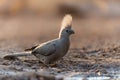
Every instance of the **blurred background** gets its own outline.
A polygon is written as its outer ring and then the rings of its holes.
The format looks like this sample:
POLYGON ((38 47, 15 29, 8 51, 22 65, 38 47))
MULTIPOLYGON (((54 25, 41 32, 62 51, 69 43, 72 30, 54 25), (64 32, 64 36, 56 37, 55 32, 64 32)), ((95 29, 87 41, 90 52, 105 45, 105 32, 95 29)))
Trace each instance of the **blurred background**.
POLYGON ((59 30, 61 25, 61 21, 65 14, 71 14, 73 17, 73 29, 75 30, 76 34, 72 36, 71 41, 72 39, 72 44, 71 48, 80 48, 86 46, 91 47, 91 45, 96 44, 98 47, 97 43, 101 43, 101 46, 109 43, 113 43, 119 42, 120 26, 120 0, 0 0, 0 46, 1 46, 7 49, 8 48, 13 48, 17 50, 22 50, 36 44, 53 39, 58 37, 59 30), (103 39, 107 39, 109 41, 104 43, 103 39), (96 41, 96 42, 93 41, 97 40, 96 41))

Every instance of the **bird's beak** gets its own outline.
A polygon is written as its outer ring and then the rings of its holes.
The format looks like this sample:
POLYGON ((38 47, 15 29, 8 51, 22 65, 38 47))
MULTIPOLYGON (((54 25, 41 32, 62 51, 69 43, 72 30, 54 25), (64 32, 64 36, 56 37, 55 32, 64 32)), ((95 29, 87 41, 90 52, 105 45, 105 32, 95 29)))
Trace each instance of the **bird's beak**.
POLYGON ((74 30, 71 30, 71 34, 75 34, 74 30))

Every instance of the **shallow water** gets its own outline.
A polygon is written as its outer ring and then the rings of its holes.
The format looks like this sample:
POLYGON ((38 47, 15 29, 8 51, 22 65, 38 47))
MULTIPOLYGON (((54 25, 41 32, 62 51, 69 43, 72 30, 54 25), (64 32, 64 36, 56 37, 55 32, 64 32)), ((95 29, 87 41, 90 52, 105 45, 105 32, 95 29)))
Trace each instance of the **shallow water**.
POLYGON ((115 80, 120 80, 120 69, 115 69, 112 68, 107 70, 108 72, 108 74, 103 74, 99 75, 94 73, 92 74, 80 73, 73 75, 74 76, 63 78, 66 80, 112 80, 110 79, 115 80))
MULTIPOLYGON (((120 80, 120 70, 116 69, 109 69, 109 73, 107 74, 102 74, 100 75, 93 73, 88 74, 87 72, 79 72, 81 73, 77 72, 77 73, 74 72, 61 74, 61 72, 59 75, 59 73, 55 76, 58 77, 63 77, 64 79, 65 80, 111 80, 109 79, 116 80, 120 80), (66 75, 69 75, 67 78, 66 75)), ((9 75, 14 75, 14 76, 21 73, 28 72, 34 72, 34 70, 30 69, 24 69, 24 71, 19 71, 5 70, 0 70, 0 75, 6 75, 4 76, 9 75)))
POLYGON ((78 74, 71 77, 67 77, 63 79, 68 80, 85 80, 83 79, 88 80, 110 80, 110 79, 114 80, 118 79, 119 80, 120 78, 120 74, 115 75, 111 74, 110 73, 111 76, 104 75, 100 76, 97 75, 93 76, 87 76, 85 75, 81 76, 81 74, 78 74))

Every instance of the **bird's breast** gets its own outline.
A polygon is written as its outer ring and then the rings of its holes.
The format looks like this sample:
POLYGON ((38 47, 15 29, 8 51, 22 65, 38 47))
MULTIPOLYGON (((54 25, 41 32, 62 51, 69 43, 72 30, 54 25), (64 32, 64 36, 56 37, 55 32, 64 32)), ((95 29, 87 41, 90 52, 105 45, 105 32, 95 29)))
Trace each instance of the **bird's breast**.
POLYGON ((62 41, 61 39, 60 48, 61 52, 60 55, 63 56, 67 53, 69 49, 70 43, 69 39, 63 39, 62 41))

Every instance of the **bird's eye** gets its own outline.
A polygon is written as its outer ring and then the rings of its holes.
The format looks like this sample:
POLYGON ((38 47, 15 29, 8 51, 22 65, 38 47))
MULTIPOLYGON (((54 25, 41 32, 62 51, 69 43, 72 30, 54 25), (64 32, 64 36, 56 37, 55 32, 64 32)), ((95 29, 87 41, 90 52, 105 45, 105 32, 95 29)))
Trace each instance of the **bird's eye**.
POLYGON ((69 32, 69 30, 66 30, 66 32, 69 32))

